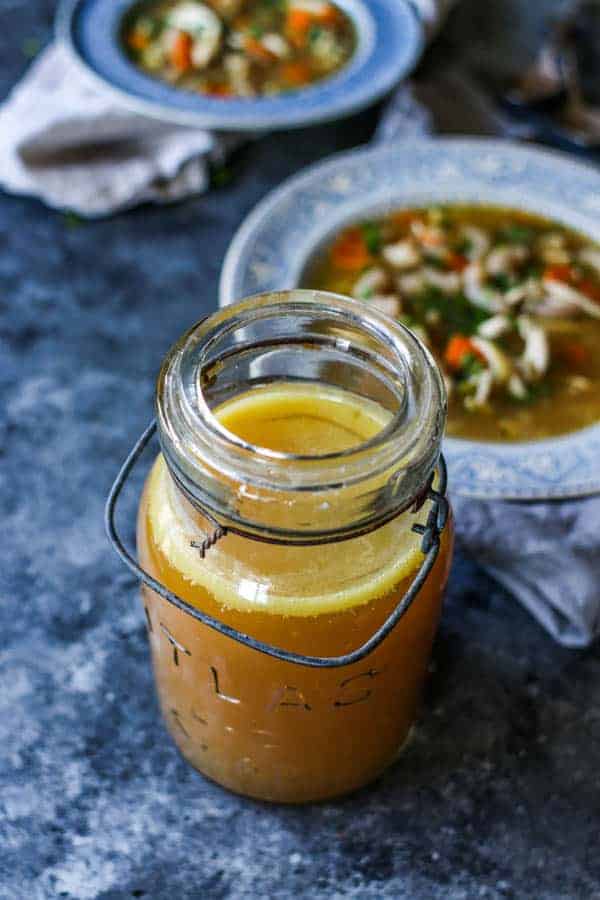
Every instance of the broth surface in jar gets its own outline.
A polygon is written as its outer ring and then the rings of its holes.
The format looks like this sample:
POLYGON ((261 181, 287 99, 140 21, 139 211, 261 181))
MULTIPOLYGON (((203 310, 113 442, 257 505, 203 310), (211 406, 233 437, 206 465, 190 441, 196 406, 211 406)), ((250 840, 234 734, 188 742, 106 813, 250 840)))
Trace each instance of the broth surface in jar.
MULTIPOLYGON (((339 668, 310 668, 275 659, 207 628, 144 587, 143 594, 161 707, 171 733, 186 759, 207 776, 237 792, 272 801, 297 802, 316 800, 350 791, 373 779, 397 756, 415 718, 451 558, 451 526, 444 531, 439 559, 416 600, 389 636, 361 662, 339 668)), ((138 545, 142 566, 177 595, 236 629, 278 647, 310 655, 334 656, 348 653, 366 641, 387 618, 416 575, 423 558, 419 536, 411 530, 413 522, 426 520, 426 506, 417 514, 405 512, 377 528, 350 539, 307 546, 259 541, 230 532, 200 558, 197 538, 213 529, 176 483, 162 454, 156 461, 145 488, 139 514, 138 545)), ((223 432, 269 454, 292 454, 298 459, 327 461, 350 452, 369 454, 369 445, 390 425, 390 411, 354 392, 320 384, 283 381, 242 392, 212 410, 223 432)), ((273 503, 269 515, 272 527, 289 528, 289 506, 273 503)))

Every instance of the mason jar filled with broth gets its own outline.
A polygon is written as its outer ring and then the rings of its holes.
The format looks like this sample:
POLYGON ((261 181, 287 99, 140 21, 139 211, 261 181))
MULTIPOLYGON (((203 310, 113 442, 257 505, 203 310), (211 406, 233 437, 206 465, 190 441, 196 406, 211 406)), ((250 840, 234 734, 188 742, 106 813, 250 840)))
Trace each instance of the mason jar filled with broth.
POLYGON ((214 314, 191 329, 167 354, 157 385, 157 421, 161 450, 147 479, 139 507, 138 548, 140 566, 148 576, 142 590, 158 695, 167 727, 184 757, 199 771, 233 791, 270 801, 297 802, 318 800, 351 791, 374 779, 396 758, 414 722, 438 620, 451 557, 452 522, 441 523, 438 505, 431 516, 431 497, 442 501, 434 482, 447 406, 442 381, 429 353, 410 331, 373 309, 333 294, 298 290, 258 296, 214 314))

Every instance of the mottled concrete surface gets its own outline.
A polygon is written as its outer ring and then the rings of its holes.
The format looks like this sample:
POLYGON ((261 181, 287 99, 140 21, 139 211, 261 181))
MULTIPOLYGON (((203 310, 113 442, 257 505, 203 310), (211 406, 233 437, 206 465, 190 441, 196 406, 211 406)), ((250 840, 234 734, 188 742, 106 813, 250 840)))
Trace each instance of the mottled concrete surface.
MULTIPOLYGON (((0 497, 3 531, 0 547, 0 896, 3 900, 161 898, 421 898, 425 900, 469 898, 600 899, 600 645, 582 653, 558 649, 521 609, 465 559, 456 559, 422 722, 403 761, 374 786, 343 802, 301 809, 267 807, 231 796, 193 772, 181 761, 161 724, 153 691, 143 619, 134 582, 111 553, 102 531, 102 502, 120 459, 150 414, 154 374, 167 347, 192 321, 215 305, 218 269, 231 234, 253 203, 281 178, 320 155, 368 139, 375 118, 371 113, 344 125, 262 140, 240 157, 234 185, 171 209, 146 209, 106 222, 78 225, 32 201, 3 197, 0 206, 0 389, 0 497)), ((24 68, 23 42, 48 37, 53 4, 0 0, 0 98, 24 68)), ((131 524, 133 492, 126 503, 131 524)))

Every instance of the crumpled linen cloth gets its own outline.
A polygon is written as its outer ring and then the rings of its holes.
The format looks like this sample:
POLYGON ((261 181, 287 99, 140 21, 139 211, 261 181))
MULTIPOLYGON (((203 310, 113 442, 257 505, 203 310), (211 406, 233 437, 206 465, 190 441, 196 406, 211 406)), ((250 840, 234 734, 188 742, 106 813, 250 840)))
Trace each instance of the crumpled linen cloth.
POLYGON ((0 186, 10 192, 37 196, 51 207, 70 210, 87 217, 104 216, 147 201, 167 203, 207 190, 211 164, 220 164, 240 139, 235 135, 226 135, 160 122, 131 112, 117 104, 109 92, 102 90, 60 43, 53 43, 43 51, 0 109, 0 186))
MULTIPOLYGON (((223 163, 230 151, 244 139, 241 135, 217 133, 206 130, 160 122, 128 110, 87 73, 66 47, 54 42, 40 54, 0 109, 0 186, 9 192, 37 196, 51 207, 70 210, 84 217, 106 216, 148 201, 166 203, 204 192, 209 186, 211 165, 223 163)), ((432 37, 454 0, 410 0, 422 19, 426 35, 432 37)))
MULTIPOLYGON (((454 510, 458 545, 525 607, 557 642, 567 647, 578 648, 587 646, 600 636, 600 496, 548 502, 506 502, 478 500, 453 494, 450 481, 450 499, 454 510)), ((401 87, 385 109, 375 136, 377 142, 429 136, 441 130, 517 137, 521 127, 504 118, 464 70, 452 69, 419 83, 401 87)))

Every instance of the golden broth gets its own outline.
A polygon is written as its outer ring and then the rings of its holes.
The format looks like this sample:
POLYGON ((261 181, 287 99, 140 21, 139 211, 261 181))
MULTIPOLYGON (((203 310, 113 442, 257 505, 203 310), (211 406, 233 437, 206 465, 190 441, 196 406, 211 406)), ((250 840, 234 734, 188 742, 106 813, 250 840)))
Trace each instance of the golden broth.
MULTIPOLYGON (((444 532, 440 555, 419 596, 391 634, 367 658, 351 666, 333 669, 309 668, 282 662, 216 633, 144 588, 143 593, 159 696, 167 725, 184 756, 205 774, 233 790, 270 800, 297 802, 319 799, 349 791, 372 779, 395 758, 415 718, 452 554, 452 522, 444 532)), ((371 533, 341 543, 298 547, 266 544, 230 534, 218 542, 203 559, 189 544, 201 519, 174 487, 163 459, 159 457, 148 479, 138 515, 138 547, 142 565, 162 583, 194 605, 239 630, 267 642, 306 654, 339 655, 359 647, 385 620, 413 580, 422 558, 418 537, 410 529, 416 517, 407 513, 371 533)), ((253 391, 219 409, 219 420, 233 433, 271 449, 289 452, 336 452, 365 441, 383 424, 364 404, 337 402, 328 391, 280 387, 253 391)))

